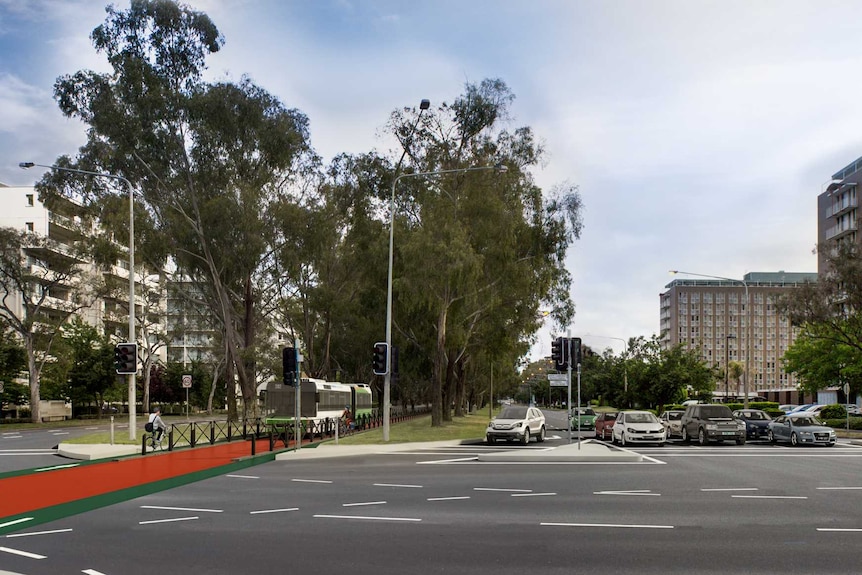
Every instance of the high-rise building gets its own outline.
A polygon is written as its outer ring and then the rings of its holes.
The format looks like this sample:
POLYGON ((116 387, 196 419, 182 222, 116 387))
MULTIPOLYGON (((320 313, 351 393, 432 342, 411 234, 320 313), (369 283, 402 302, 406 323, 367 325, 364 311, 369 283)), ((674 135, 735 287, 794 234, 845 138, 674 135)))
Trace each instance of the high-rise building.
MULTIPOLYGON (((857 244, 862 243, 862 237, 859 233, 858 215, 858 185, 862 178, 862 157, 832 175, 824 191, 818 197, 817 201, 818 213, 818 233, 817 242, 818 246, 822 246, 829 242, 851 242, 857 244)), ((818 257, 818 273, 824 273, 823 265, 824 261, 821 253, 818 257)))
MULTIPOLYGON (((748 367, 749 397, 759 396, 781 403, 793 403, 798 399, 796 378, 782 369, 782 356, 798 335, 788 319, 777 314, 773 299, 786 290, 817 279, 817 273, 791 273, 780 271, 749 273, 740 280, 702 279, 676 279, 665 286, 668 290, 660 295, 660 322, 662 346, 667 349, 680 344, 689 349, 697 350, 707 364, 725 370, 729 362, 737 361, 748 367)), ((739 382, 733 381, 729 396, 743 396, 745 374, 739 382)), ((725 391, 722 385, 716 387, 716 396, 723 396, 725 391)))

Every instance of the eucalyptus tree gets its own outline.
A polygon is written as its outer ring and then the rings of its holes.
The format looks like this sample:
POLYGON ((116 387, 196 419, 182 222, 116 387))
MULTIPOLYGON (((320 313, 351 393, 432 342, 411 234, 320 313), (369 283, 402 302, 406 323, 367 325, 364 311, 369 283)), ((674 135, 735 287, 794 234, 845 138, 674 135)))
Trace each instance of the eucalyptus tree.
MULTIPOLYGON (((149 269, 161 269, 170 254, 181 276, 196 281, 218 329, 224 334, 225 373, 229 382, 238 381, 246 406, 254 405, 258 328, 263 319, 258 305, 270 298, 264 282, 275 235, 270 209, 307 173, 315 171, 317 160, 308 145, 308 120, 301 112, 291 109, 248 79, 208 83, 203 79, 207 58, 221 49, 225 41, 208 15, 169 0, 133 0, 126 12, 109 5, 105 22, 94 30, 91 36, 96 51, 105 55, 113 71, 103 74, 85 70, 57 79, 54 92, 63 113, 88 124, 87 141, 74 160, 60 159, 74 167, 124 176, 135 185, 135 247, 149 269)), ((74 182, 77 190, 119 238, 128 223, 122 216, 122 193, 96 177, 74 182)), ((49 192, 52 188, 47 181, 41 190, 49 192)))
POLYGON ((0 227, 0 314, 4 323, 21 337, 26 350, 31 418, 33 422, 40 422, 40 377, 46 362, 52 361, 52 347, 63 326, 70 318, 91 305, 99 296, 102 290, 101 278, 92 268, 83 264, 83 257, 78 251, 78 246, 60 246, 53 239, 30 232, 0 227))
POLYGON ((455 404, 456 415, 463 404, 465 365, 480 347, 513 366, 528 349, 528 339, 539 325, 539 308, 551 307, 561 324, 570 321, 574 308, 569 295, 571 277, 564 264, 568 247, 580 236, 582 204, 577 187, 566 183, 546 193, 534 183, 530 170, 539 164, 544 153, 528 126, 507 131, 508 111, 514 96, 501 80, 486 80, 477 85, 468 84, 463 95, 425 116, 417 129, 410 169, 420 172, 448 172, 443 174, 401 179, 397 191, 397 266, 395 327, 401 339, 429 353, 433 367, 432 426, 452 417, 448 405, 455 404), (500 163, 509 169, 504 175, 489 170, 466 170, 500 163))

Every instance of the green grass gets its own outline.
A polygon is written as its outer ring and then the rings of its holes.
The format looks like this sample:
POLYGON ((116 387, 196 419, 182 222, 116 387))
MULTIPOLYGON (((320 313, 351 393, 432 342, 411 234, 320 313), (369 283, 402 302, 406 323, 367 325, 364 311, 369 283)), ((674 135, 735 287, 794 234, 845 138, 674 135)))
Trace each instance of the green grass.
MULTIPOLYGON (((431 427, 431 415, 418 417, 404 422, 393 423, 390 427, 390 443, 427 442, 433 441, 483 439, 489 420, 487 412, 453 418, 452 422, 445 422, 441 427, 431 427)), ((366 430, 345 438, 339 438, 339 444, 351 445, 368 444, 384 444, 382 427, 366 430)))

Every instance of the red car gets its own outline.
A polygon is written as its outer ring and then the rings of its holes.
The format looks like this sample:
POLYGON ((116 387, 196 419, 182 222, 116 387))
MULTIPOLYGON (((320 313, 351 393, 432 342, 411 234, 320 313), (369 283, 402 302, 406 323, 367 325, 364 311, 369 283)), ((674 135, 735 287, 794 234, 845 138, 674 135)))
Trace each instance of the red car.
POLYGON ((612 439, 612 429, 618 414, 617 412, 602 412, 597 415, 595 422, 595 439, 608 440, 612 439))

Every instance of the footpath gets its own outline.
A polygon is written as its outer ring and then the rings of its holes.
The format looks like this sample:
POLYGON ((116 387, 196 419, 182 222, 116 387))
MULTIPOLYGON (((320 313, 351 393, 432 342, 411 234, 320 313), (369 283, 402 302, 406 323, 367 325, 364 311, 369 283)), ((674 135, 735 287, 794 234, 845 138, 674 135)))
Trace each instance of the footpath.
MULTIPOLYGON (((437 450, 473 442, 449 441, 443 442, 376 445, 336 445, 331 441, 295 450, 293 444, 272 452, 267 438, 256 440, 253 456, 251 441, 240 441, 144 455, 129 455, 130 446, 61 444, 58 449, 67 459, 52 467, 7 473, 0 476, 0 536, 83 512, 276 460, 285 461, 318 458, 358 456, 403 451, 432 453, 437 450)), ((482 462, 589 461, 641 461, 639 454, 588 440, 561 446, 531 449, 493 450, 480 454, 478 459, 482 462)))

